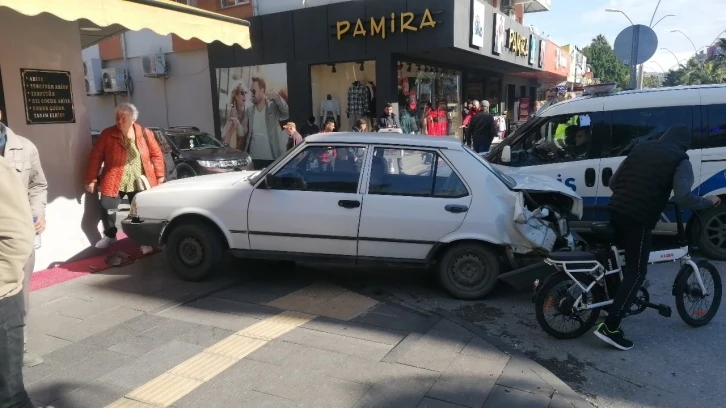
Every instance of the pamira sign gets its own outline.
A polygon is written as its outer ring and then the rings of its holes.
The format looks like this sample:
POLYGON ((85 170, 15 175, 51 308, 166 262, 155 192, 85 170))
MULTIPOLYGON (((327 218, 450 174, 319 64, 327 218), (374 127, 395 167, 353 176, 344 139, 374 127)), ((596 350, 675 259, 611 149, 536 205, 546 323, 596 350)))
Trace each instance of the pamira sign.
POLYGON ((384 39, 390 34, 409 32, 416 32, 428 29, 432 29, 436 27, 438 22, 434 20, 432 12, 427 8, 421 16, 416 16, 413 12, 391 13, 390 16, 372 17, 368 20, 359 18, 355 22, 347 20, 338 21, 336 24, 336 38, 340 40, 348 36, 357 37, 373 37, 378 36, 384 39))

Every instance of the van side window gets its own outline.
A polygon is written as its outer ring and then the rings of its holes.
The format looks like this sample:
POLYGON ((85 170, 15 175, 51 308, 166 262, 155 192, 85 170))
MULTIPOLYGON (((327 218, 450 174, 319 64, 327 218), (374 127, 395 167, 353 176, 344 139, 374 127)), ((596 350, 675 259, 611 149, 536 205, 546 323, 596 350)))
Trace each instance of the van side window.
POLYGON ((719 105, 710 105, 706 107, 708 120, 708 147, 726 147, 726 104, 721 104, 719 105))
POLYGON ((677 107, 666 107, 612 111, 611 120, 612 125, 611 130, 612 138, 610 152, 610 157, 626 156, 633 147, 639 143, 660 138, 672 125, 683 124, 692 130, 693 122, 692 106, 679 106, 677 107))
POLYGON ((601 127, 603 114, 599 112, 561 115, 549 117, 537 127, 529 130, 529 134, 511 145, 511 162, 506 165, 518 167, 576 161, 599 157, 599 153, 593 132, 598 126, 601 127))

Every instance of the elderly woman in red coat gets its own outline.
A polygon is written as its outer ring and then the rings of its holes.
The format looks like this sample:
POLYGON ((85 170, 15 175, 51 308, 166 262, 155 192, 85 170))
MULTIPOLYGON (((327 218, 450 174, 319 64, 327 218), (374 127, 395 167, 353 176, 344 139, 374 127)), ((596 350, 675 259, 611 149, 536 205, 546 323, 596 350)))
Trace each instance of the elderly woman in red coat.
MULTIPOLYGON (((103 130, 91 152, 85 179, 87 192, 92 193, 96 192, 96 185, 100 183, 98 190, 101 195, 101 219, 104 229, 104 237, 96 244, 96 248, 105 248, 116 240, 116 213, 122 197, 127 197, 131 202, 139 189, 137 185, 148 180, 149 187, 157 186, 164 181, 165 172, 163 155, 157 142, 151 131, 142 127, 136 123, 139 112, 133 104, 123 103, 116 107, 116 125, 103 130), (102 165, 103 170, 99 178, 102 165)), ((142 252, 149 253, 152 248, 142 247, 142 252)))

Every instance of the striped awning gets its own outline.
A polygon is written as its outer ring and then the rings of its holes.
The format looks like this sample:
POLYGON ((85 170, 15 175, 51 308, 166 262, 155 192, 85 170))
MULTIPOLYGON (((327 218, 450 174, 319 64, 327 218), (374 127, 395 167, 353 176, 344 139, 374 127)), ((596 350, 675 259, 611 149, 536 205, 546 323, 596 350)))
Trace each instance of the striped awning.
POLYGON ((175 34, 184 39, 196 38, 206 43, 219 41, 227 45, 237 44, 244 48, 250 48, 251 44, 248 21, 219 14, 186 5, 170 0, 0 0, 0 7, 7 7, 25 15, 33 16, 46 12, 68 21, 87 21, 100 28, 115 26, 120 26, 133 31, 148 29, 162 35, 175 34))

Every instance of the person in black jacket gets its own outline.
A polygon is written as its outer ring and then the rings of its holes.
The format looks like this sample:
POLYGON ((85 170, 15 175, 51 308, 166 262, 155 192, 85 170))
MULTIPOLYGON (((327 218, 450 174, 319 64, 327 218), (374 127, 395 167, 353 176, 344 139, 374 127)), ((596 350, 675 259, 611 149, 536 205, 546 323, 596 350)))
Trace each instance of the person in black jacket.
POLYGON ((469 124, 469 130, 471 137, 473 148, 477 153, 488 152, 491 146, 494 137, 496 133, 496 127, 494 122, 494 118, 489 112, 489 102, 485 100, 481 102, 481 111, 480 111, 474 115, 469 124))
POLYGON ((674 200, 679 206, 696 211, 718 206, 721 200, 715 196, 700 197, 692 193, 694 178, 692 166, 686 153, 691 144, 692 134, 686 125, 676 125, 667 130, 659 140, 649 141, 635 145, 609 181, 609 185, 613 192, 608 207, 612 225, 616 232, 616 241, 624 246, 625 258, 623 277, 606 320, 597 327, 595 335, 607 343, 621 350, 630 350, 633 346, 632 341, 626 339, 620 326, 621 322, 634 302, 637 294, 646 277, 648 260, 651 250, 651 234, 667 205, 672 190, 674 194, 674 200))

